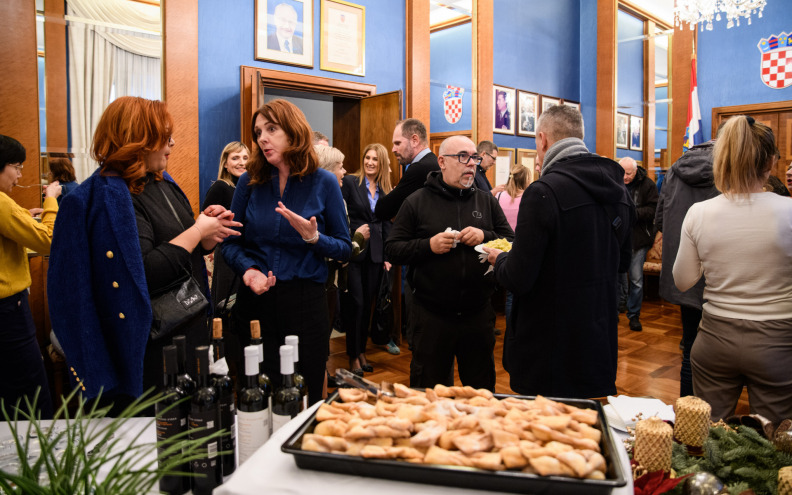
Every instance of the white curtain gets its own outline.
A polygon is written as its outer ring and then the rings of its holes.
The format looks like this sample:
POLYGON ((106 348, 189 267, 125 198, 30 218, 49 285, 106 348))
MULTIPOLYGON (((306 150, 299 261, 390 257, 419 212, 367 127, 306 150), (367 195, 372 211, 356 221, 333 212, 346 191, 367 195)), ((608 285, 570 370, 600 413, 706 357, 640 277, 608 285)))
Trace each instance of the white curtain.
POLYGON ((161 99, 161 55, 160 14, 158 7, 121 0, 67 0, 67 11, 69 52, 69 96, 72 151, 75 155, 73 162, 78 182, 84 181, 98 166, 90 157, 90 146, 94 131, 103 111, 112 100, 121 96, 139 96, 150 99, 161 99))

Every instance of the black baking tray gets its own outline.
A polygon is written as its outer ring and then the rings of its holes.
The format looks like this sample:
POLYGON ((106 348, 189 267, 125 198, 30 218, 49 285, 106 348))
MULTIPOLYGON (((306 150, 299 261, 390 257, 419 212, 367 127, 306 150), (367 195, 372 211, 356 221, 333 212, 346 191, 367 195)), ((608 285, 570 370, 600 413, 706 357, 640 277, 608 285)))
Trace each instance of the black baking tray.
MULTIPOLYGON (((596 427, 602 431, 601 452, 607 461, 608 467, 605 480, 578 479, 558 476, 542 476, 514 471, 490 471, 477 468, 437 465, 414 464, 398 460, 367 459, 355 456, 307 451, 300 449, 303 434, 314 432, 316 411, 282 446, 281 451, 293 455, 298 468, 401 481, 518 493, 546 494, 609 494, 614 488, 626 485, 622 463, 617 450, 617 446, 608 426, 607 419, 599 402, 591 400, 551 398, 554 400, 585 409, 597 410, 599 420, 596 427)), ((499 399, 510 397, 531 400, 535 397, 494 394, 499 399)), ((337 391, 325 401, 332 402, 338 398, 337 391)))

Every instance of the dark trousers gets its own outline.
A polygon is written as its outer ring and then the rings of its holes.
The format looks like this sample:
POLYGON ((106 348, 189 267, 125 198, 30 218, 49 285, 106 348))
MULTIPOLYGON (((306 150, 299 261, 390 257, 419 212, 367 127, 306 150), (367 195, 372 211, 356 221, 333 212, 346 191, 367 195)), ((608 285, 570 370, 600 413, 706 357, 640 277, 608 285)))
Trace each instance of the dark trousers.
POLYGON ((365 352, 370 329, 372 310, 372 305, 377 295, 380 281, 384 269, 382 263, 375 263, 367 259, 361 262, 351 262, 347 267, 347 292, 341 293, 341 313, 343 325, 346 333, 346 348, 348 357, 353 360, 365 352))
POLYGON ((456 357, 460 379, 463 385, 494 390, 495 383, 494 350, 495 338, 494 334, 495 312, 489 303, 478 312, 462 315, 437 314, 426 308, 419 301, 414 301, 412 310, 413 322, 413 341, 414 349, 410 366, 410 387, 434 387, 437 383, 452 387, 454 361, 456 357))
POLYGON ((697 335, 699 326, 702 316, 702 310, 692 307, 684 305, 680 307, 683 331, 683 336, 682 340, 683 346, 683 355, 680 373, 680 398, 694 394, 693 389, 691 363, 690 359, 691 351, 697 335))
POLYGON ((297 335, 299 339, 299 372, 304 376, 309 393, 308 397, 310 405, 321 400, 326 363, 329 353, 328 328, 329 323, 326 292, 324 284, 305 280, 279 281, 271 289, 257 296, 246 286, 240 287, 235 305, 232 328, 243 347, 250 344, 250 334, 249 323, 252 319, 260 321, 264 352, 264 361, 263 366, 273 385, 277 389, 282 384, 279 350, 287 335, 297 335))
POLYGON ((0 383, 0 395, 11 418, 14 414, 14 406, 20 401, 19 411, 29 412, 25 398, 32 402, 38 390, 37 408, 43 419, 52 419, 53 407, 42 355, 36 339, 36 331, 29 304, 27 290, 18 293, 0 300, 0 373, 4 378, 0 383))

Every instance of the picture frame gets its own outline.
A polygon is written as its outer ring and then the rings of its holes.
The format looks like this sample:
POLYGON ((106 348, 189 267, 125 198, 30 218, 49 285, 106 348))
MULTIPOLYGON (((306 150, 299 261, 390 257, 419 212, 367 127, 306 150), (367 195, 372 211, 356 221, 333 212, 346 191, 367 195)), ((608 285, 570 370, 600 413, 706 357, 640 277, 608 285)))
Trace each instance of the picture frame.
POLYGON ((359 76, 365 76, 365 7, 342 0, 321 0, 320 35, 320 68, 323 70, 359 76))
POLYGON ((566 105, 571 106, 575 108, 580 112, 581 110, 581 106, 579 102, 568 100, 563 100, 563 104, 566 105))
POLYGON ((643 118, 634 115, 630 115, 630 120, 629 149, 639 151, 643 150, 643 118))
POLYGON ((519 90, 517 92, 517 103, 518 111, 517 113, 519 117, 517 129, 517 135, 522 136, 535 137, 535 133, 536 121, 538 117, 539 103, 539 95, 535 93, 519 90))
POLYGON ((498 147, 498 156, 495 163, 495 182, 494 186, 502 185, 507 183, 511 168, 515 162, 515 148, 510 148, 498 147))
POLYGON ((518 148, 516 151, 516 164, 524 166, 528 168, 529 184, 539 177, 535 177, 536 159, 537 154, 536 150, 530 149, 522 149, 518 148))
POLYGON ((313 49, 314 45, 313 28, 313 0, 255 0, 255 59, 258 60, 313 68, 313 49))
POLYGON ((616 142, 616 148, 629 149, 629 114, 617 113, 616 118, 615 130, 616 142))
POLYGON ((493 133, 515 135, 515 109, 516 89, 497 85, 493 85, 493 133), (499 101, 502 96, 503 100, 499 101))
POLYGON ((559 105, 562 101, 558 98, 551 97, 549 96, 541 95, 541 107, 543 112, 551 106, 555 105, 559 105))

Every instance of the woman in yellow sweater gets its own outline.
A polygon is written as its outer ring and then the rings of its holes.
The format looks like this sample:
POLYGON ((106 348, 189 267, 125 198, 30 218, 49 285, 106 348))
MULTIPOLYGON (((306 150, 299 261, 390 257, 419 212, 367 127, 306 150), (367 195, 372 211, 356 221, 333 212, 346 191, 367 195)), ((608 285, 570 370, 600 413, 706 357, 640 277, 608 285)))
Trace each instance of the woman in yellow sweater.
POLYGON ((0 134, 0 376, 14 378, 0 381, 0 398, 5 404, 6 410, 13 415, 12 408, 20 400, 20 410, 27 411, 25 397, 32 402, 35 392, 39 391, 38 408, 43 418, 52 417, 52 404, 42 357, 36 339, 36 332, 28 300, 28 287, 32 284, 25 247, 44 255, 49 254, 56 214, 58 210, 57 198, 61 192, 61 187, 56 180, 46 187, 41 224, 33 219, 30 212, 17 204, 9 195, 19 180, 26 156, 25 148, 16 140, 0 134))

